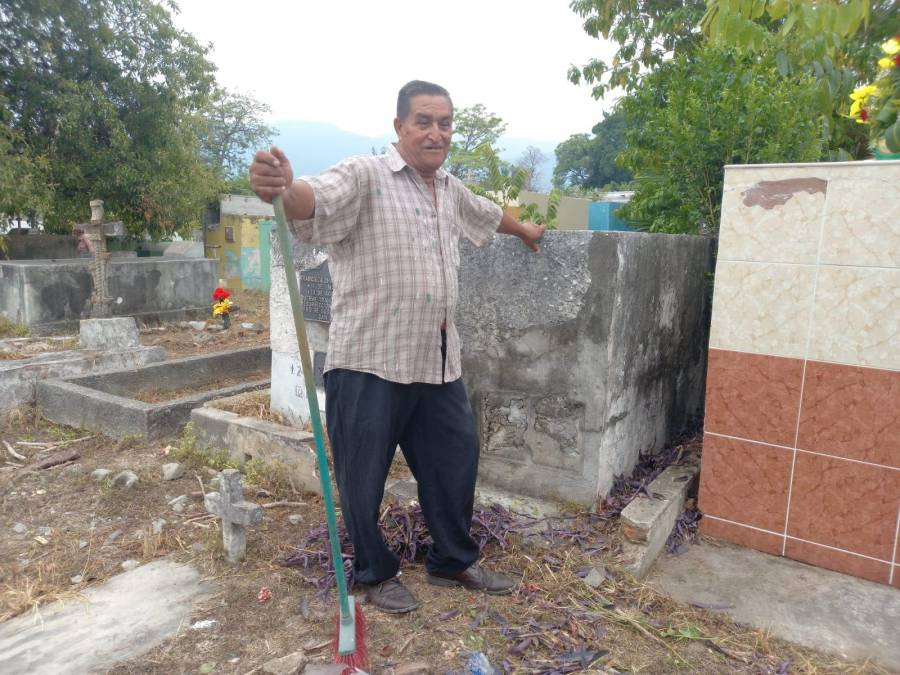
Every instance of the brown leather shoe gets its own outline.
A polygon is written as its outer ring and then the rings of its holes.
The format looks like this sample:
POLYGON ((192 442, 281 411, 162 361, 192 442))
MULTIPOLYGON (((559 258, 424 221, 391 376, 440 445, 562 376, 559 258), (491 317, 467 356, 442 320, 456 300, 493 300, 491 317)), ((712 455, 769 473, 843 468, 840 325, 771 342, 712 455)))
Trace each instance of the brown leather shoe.
POLYGON ((420 606, 416 599, 396 576, 381 583, 366 587, 365 597, 368 602, 385 613, 394 614, 406 613, 416 609, 420 606))
POLYGON ((428 582, 434 585, 448 587, 462 586, 470 590, 483 592, 490 595, 505 595, 511 593, 516 585, 516 581, 510 577, 500 573, 489 571, 474 564, 466 570, 454 576, 448 577, 432 573, 428 573, 428 582))

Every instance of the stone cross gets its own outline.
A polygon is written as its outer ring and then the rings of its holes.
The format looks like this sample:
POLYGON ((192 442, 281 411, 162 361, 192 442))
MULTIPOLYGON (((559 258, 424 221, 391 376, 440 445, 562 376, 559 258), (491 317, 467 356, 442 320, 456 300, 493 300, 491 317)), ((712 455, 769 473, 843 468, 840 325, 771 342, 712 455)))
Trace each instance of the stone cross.
POLYGON ((85 250, 92 254, 91 271, 93 286, 90 309, 90 318, 105 318, 110 316, 112 299, 109 295, 108 279, 110 262, 110 255, 106 245, 106 237, 116 234, 124 234, 124 226, 121 221, 111 222, 105 222, 103 200, 90 200, 91 216, 91 223, 75 225, 76 230, 81 232, 80 238, 85 250))
POLYGON ((225 469, 220 474, 219 491, 207 494, 204 500, 207 511, 221 518, 224 549, 228 562, 236 563, 244 559, 246 550, 246 527, 258 524, 263 519, 263 509, 258 505, 244 500, 241 473, 235 469, 225 469))

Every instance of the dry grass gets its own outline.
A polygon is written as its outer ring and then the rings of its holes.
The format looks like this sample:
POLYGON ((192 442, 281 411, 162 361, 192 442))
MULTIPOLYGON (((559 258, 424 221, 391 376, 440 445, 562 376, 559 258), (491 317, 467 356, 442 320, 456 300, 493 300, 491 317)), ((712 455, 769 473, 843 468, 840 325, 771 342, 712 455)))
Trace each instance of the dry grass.
POLYGON ((249 373, 243 373, 239 375, 230 375, 225 371, 218 378, 175 390, 161 390, 149 389, 136 392, 131 398, 148 403, 156 403, 175 400, 215 390, 246 383, 268 379, 271 374, 267 371, 256 371, 249 373))
MULTIPOLYGON (((236 567, 223 562, 218 522, 203 511, 201 495, 209 486, 208 464, 223 458, 204 454, 189 432, 181 439, 115 441, 99 437, 81 443, 83 472, 79 476, 59 467, 24 476, 13 497, 0 491, 0 531, 7 533, 15 521, 54 528, 45 545, 31 537, 0 537, 0 619, 31 612, 39 616, 41 606, 56 600, 78 601, 83 590, 120 572, 123 559, 148 561, 167 555, 195 567, 218 588, 216 597, 195 608, 189 621, 210 618, 218 622, 211 632, 185 630, 142 657, 117 666, 110 672, 124 674, 195 672, 205 664, 215 664, 214 672, 242 674, 302 646, 317 660, 327 660, 327 648, 334 629, 335 594, 319 597, 308 576, 323 572, 280 565, 311 528, 320 527, 325 517, 320 498, 303 496, 302 525, 291 525, 287 516, 298 511, 294 506, 265 509, 266 520, 249 531, 247 559, 236 567), (129 467, 141 476, 139 486, 127 493, 90 481, 89 471, 100 466, 114 470, 129 467), (179 453, 192 467, 183 479, 167 483, 159 480, 159 466, 179 453), (191 499, 185 513, 173 513, 167 499, 183 493, 191 499), (256 600, 261 586, 269 586, 274 597, 264 605, 256 600), (150 523, 161 516, 169 523, 156 535, 150 523), (84 576, 82 585, 69 580, 75 574, 84 576), (117 529, 123 532, 113 543, 109 538, 117 529)), ((790 673, 885 673, 871 664, 849 662, 776 639, 768 633, 737 625, 720 613, 675 602, 622 571, 618 564, 618 539, 614 525, 596 524, 590 535, 593 554, 566 540, 543 545, 539 539, 511 540, 505 550, 491 544, 484 552, 485 565, 520 576, 522 587, 510 597, 487 597, 428 585, 422 564, 403 565, 403 579, 423 604, 416 613, 392 617, 364 607, 369 624, 368 641, 374 673, 390 673, 398 663, 426 660, 432 673, 459 672, 470 650, 483 650, 497 667, 506 659, 515 673, 541 672, 530 664, 552 661, 575 645, 608 652, 582 672, 683 673, 774 673, 787 660, 790 673), (612 574, 598 589, 588 588, 577 573, 585 565, 604 565, 612 574), (525 638, 529 621, 547 624, 519 654, 510 651, 525 638)), ((4 419, 0 437, 8 441, 65 442, 84 433, 35 421, 27 408, 4 419)), ((263 480, 249 471, 245 498, 264 504, 292 494, 288 491, 260 493, 249 484, 263 480)), ((406 471, 398 458, 391 473, 400 477, 406 471)), ((587 520, 587 513, 574 511, 568 517, 587 520)))
MULTIPOLYGON (((233 291, 232 299, 238 304, 239 309, 232 314, 232 325, 231 329, 215 332, 197 331, 191 328, 183 327, 178 322, 166 323, 161 326, 143 331, 141 337, 142 344, 149 346, 162 346, 170 358, 174 358, 201 353, 222 351, 231 348, 269 345, 269 297, 267 293, 257 290, 233 291), (241 323, 260 323, 263 327, 262 332, 243 330, 241 323)), ((200 319, 212 323, 217 323, 212 319, 210 303, 210 315, 200 319)))
POLYGON ((243 416, 253 417, 283 425, 287 425, 287 421, 282 413, 270 409, 270 390, 266 389, 251 392, 210 402, 213 407, 243 416))
POLYGON ((30 331, 27 326, 14 322, 4 315, 0 315, 0 338, 17 337, 26 337, 30 335, 30 331))

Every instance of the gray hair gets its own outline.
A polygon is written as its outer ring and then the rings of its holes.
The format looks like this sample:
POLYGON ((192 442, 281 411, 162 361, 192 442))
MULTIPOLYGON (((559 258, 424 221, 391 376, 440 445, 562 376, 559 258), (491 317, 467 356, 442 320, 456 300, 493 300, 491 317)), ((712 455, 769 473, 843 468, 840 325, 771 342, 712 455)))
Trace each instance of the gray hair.
POLYGON ((448 91, 444 88, 436 84, 430 82, 418 80, 414 80, 405 84, 399 91, 397 102, 397 116, 400 120, 404 120, 408 116, 410 109, 410 102, 411 98, 418 95, 441 96, 447 98, 453 110, 453 103, 448 91))

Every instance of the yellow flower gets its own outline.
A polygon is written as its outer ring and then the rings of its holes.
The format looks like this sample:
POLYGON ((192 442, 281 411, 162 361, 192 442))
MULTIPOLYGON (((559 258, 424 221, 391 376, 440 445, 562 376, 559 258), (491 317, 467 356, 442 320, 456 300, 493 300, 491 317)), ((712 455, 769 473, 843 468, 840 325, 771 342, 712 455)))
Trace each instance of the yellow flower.
POLYGON ((886 69, 891 69, 895 65, 894 60, 888 57, 884 57, 878 60, 878 64, 881 68, 886 69))
POLYGON ((850 98, 854 101, 860 101, 863 103, 871 96, 878 94, 878 89, 876 85, 864 85, 859 87, 858 87, 850 94, 850 98))
POLYGON ((897 54, 900 50, 900 41, 896 38, 892 38, 880 46, 883 52, 890 56, 897 54))
POLYGON ((224 298, 224 299, 213 304, 213 316, 216 317, 229 314, 232 303, 229 298, 224 298))

